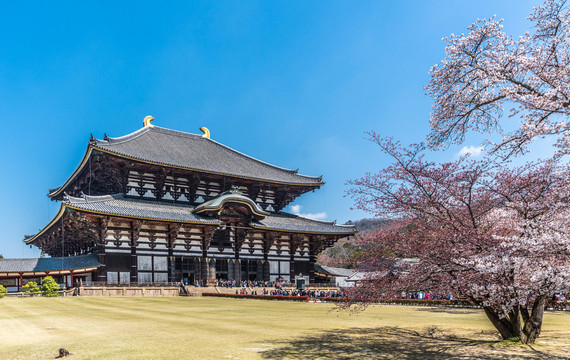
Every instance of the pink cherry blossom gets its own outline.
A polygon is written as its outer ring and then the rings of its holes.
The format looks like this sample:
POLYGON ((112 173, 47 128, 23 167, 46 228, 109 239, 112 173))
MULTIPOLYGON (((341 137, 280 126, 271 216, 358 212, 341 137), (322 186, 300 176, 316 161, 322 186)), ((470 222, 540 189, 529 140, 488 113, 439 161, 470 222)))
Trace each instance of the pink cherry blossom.
POLYGON ((435 102, 430 119, 431 133, 428 138, 428 143, 433 148, 461 142, 470 130, 488 134, 498 133, 503 136, 499 142, 488 141, 490 150, 505 157, 526 152, 530 143, 537 138, 547 136, 556 136, 557 155, 562 155, 570 152, 570 125, 565 121, 570 112, 570 14, 565 1, 547 0, 543 6, 536 8, 529 17, 533 30, 515 39, 503 31, 503 22, 494 17, 477 21, 469 27, 467 34, 455 35, 443 39, 447 44, 445 58, 441 63, 432 67, 430 82, 426 89, 435 102), (508 121, 519 123, 515 131, 504 131, 508 121))
POLYGON ((367 279, 351 292, 351 303, 362 303, 363 299, 386 297, 405 291, 427 291, 464 297, 484 308, 486 314, 504 338, 519 336, 524 343, 533 343, 540 333, 545 303, 554 293, 570 293, 570 168, 559 164, 556 160, 533 162, 517 168, 508 168, 491 160, 474 160, 467 156, 442 164, 429 161, 424 156, 425 145, 419 144, 404 148, 397 142, 371 133, 371 140, 393 159, 393 164, 380 171, 349 182, 351 188, 348 193, 354 198, 357 208, 370 212, 378 217, 392 219, 392 226, 361 236, 360 243, 365 250, 357 261, 361 270, 367 273, 367 279))

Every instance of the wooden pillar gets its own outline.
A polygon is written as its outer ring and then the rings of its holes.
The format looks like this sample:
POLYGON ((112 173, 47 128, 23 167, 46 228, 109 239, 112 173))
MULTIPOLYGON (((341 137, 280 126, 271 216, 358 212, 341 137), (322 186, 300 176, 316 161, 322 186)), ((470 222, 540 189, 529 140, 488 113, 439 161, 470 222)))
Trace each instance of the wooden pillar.
POLYGON ((290 253, 290 263, 289 267, 290 267, 289 277, 291 282, 293 282, 295 277, 294 266, 294 253, 290 253))
POLYGON ((315 268, 316 256, 314 255, 309 254, 309 260, 310 264, 309 271, 309 283, 314 283, 315 279, 315 268))
POLYGON ((194 280, 200 282, 198 281, 202 280, 201 273, 201 267, 202 257, 195 257, 193 258, 194 270, 194 280))
POLYGON ((268 259, 268 254, 275 240, 279 235, 275 232, 264 233, 263 248, 263 281, 270 281, 270 263, 268 259))
POLYGON ((232 259, 226 261, 228 261, 228 280, 233 280, 235 279, 235 275, 234 260, 230 260, 232 259))
POLYGON ((234 258, 234 280, 238 281, 236 282, 241 282, 241 261, 239 258, 239 254, 235 260, 234 258))
POLYGON ((110 217, 106 216, 100 219, 99 228, 99 243, 97 244, 97 248, 98 260, 102 265, 97 271, 97 281, 106 283, 107 279, 106 260, 105 250, 107 233, 107 228, 110 221, 110 217))
POLYGON ((133 220, 131 223, 131 243, 130 241, 131 249, 131 258, 130 281, 132 283, 138 283, 138 266, 137 251, 138 241, 140 233, 143 223, 143 221, 139 220, 133 220))
POLYGON ((106 282, 107 278, 106 263, 105 249, 105 245, 103 244, 99 244, 97 254, 98 252, 98 261, 103 265, 97 269, 97 281, 102 282, 106 282))
POLYGON ((203 256, 201 260, 201 279, 204 283, 205 284, 207 283, 208 277, 209 259, 207 257, 203 256))
POLYGON ((303 236, 299 234, 294 234, 292 235, 291 235, 289 251, 290 249, 290 281, 293 282, 295 278, 295 262, 294 257, 296 252, 300 245, 302 240, 303 240, 303 236))
POLYGON ((270 281, 270 263, 264 255, 263 266, 263 281, 270 281))
POLYGON ((130 279, 130 283, 138 283, 138 266, 137 251, 137 247, 135 246, 131 246, 131 260, 130 279))
POLYGON ((264 261, 262 260, 257 260, 257 269, 256 280, 260 281, 264 281, 264 261))
POLYGON ((70 287, 73 288, 74 286, 74 280, 73 271, 70 271, 70 287))
POLYGON ((175 245, 175 242, 181 228, 181 224, 174 223, 169 225, 169 229, 167 237, 168 259, 168 282, 172 283, 176 281, 175 276, 175 263, 173 253, 173 249, 175 245))
POLYGON ((211 258, 209 259, 208 268, 208 280, 215 280, 216 278, 216 260, 215 258, 211 258))
POLYGON ((310 238, 309 247, 309 283, 313 283, 315 279, 315 271, 314 266, 316 261, 316 257, 322 249, 323 244, 324 240, 322 236, 316 235, 310 238))
POLYGON ((234 266, 235 272, 235 280, 239 282, 246 279, 242 279, 240 252, 246 237, 247 233, 246 229, 234 229, 234 250, 235 262, 234 266))
POLYGON ((168 267, 169 271, 168 276, 168 282, 172 283, 183 279, 176 279, 175 276, 175 257, 174 257, 172 249, 169 250, 168 263, 168 267))
POLYGON ((22 290, 23 282, 23 278, 22 273, 19 273, 19 279, 18 288, 18 292, 21 292, 22 290))
POLYGON ((206 283, 208 279, 209 263, 208 254, 208 250, 210 246, 212 238, 216 228, 211 226, 206 226, 203 230, 203 234, 201 244, 202 253, 201 264, 201 279, 206 283))

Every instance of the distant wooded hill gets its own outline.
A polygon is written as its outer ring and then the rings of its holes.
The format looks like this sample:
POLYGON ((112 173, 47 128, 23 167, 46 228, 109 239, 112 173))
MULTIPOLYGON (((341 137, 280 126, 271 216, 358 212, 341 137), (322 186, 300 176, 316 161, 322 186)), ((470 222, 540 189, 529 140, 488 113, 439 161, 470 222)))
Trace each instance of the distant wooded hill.
MULTIPOLYGON (((318 264, 327 266, 343 268, 355 268, 356 266, 355 261, 358 256, 359 252, 363 250, 361 246, 357 244, 358 235, 353 236, 348 239, 341 239, 332 247, 327 249, 320 254, 317 260, 318 264)), ((360 233, 372 232, 381 228, 390 221, 389 220, 379 219, 362 219, 354 222, 350 221, 345 224, 356 225, 360 235, 360 233)))

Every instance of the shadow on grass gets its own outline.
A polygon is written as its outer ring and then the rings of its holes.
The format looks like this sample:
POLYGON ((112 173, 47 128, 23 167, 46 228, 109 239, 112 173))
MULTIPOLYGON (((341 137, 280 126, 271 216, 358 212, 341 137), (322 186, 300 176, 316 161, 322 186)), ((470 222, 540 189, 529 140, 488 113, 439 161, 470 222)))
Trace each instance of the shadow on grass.
POLYGON ((419 307, 418 306, 417 311, 423 311, 435 313, 442 313, 457 314, 461 315, 466 314, 473 314, 478 312, 482 310, 474 308, 469 309, 461 308, 437 307, 419 307))
POLYGON ((477 360, 490 359, 556 359, 557 357, 515 344, 498 341, 482 341, 464 338, 458 338, 451 335, 447 335, 435 327, 429 328, 422 332, 394 327, 384 327, 380 328, 366 329, 359 328, 326 330, 307 337, 295 338, 286 341, 280 340, 270 344, 275 347, 261 353, 262 358, 267 359, 404 359, 473 359, 477 360))

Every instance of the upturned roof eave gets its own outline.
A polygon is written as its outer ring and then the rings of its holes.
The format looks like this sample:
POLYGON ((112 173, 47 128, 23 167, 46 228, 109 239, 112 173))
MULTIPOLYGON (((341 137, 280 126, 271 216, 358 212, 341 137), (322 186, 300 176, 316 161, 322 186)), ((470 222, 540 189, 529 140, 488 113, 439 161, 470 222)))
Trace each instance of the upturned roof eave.
POLYGON ((84 166, 88 163, 93 147, 91 143, 89 143, 86 150, 84 155, 79 165, 68 179, 64 183, 63 185, 49 192, 47 196, 53 199, 55 197, 61 194, 67 187, 76 177, 80 173, 84 166))
POLYGON ((54 218, 46 226, 37 233, 30 238, 24 240, 25 245, 26 244, 31 244, 47 231, 60 220, 62 216, 65 212, 65 205, 63 204, 62 203, 58 212, 54 218))

